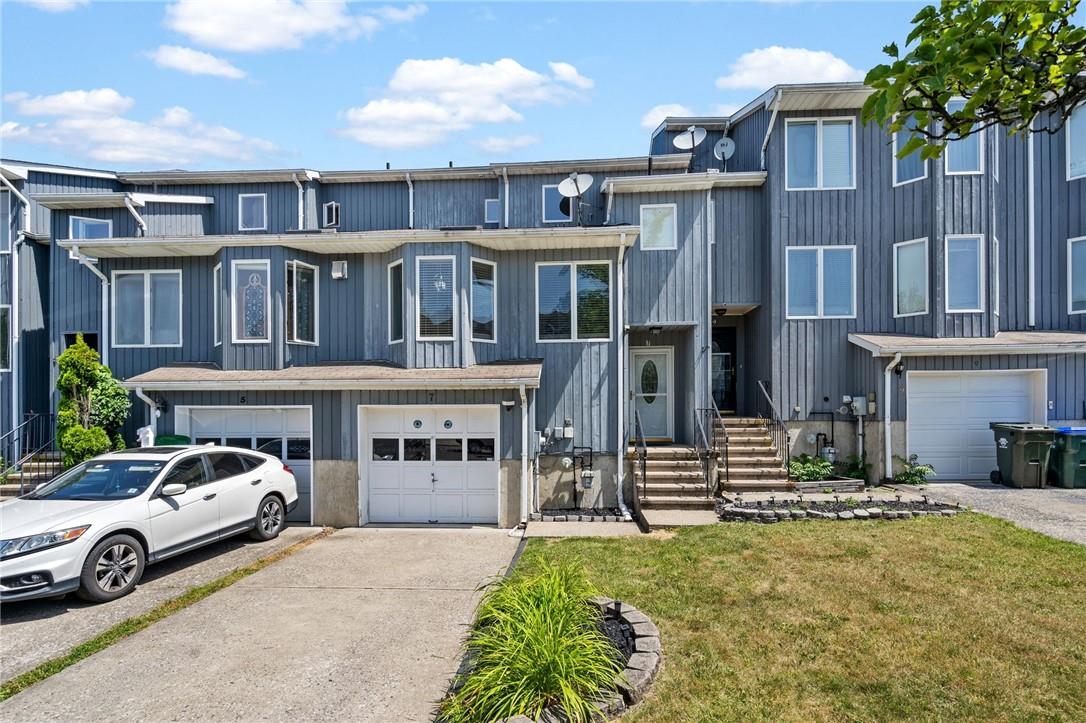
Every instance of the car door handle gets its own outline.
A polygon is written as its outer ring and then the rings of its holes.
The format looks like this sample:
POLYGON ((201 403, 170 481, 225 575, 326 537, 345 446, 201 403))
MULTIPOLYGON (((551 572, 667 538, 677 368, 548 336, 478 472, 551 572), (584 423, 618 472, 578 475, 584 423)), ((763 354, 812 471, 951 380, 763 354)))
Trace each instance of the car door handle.
POLYGON ((209 501, 213 499, 217 496, 217 493, 213 493, 205 496, 203 498, 204 501, 209 501))
POLYGON ((262 479, 255 479, 250 481, 250 485, 255 486, 261 484, 264 480, 262 479))

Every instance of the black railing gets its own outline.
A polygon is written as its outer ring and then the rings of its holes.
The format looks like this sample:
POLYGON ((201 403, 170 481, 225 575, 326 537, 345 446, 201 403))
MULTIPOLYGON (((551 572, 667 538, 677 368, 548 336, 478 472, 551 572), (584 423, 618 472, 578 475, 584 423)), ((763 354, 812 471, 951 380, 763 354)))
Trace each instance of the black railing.
MULTIPOLYGON (((729 441, 727 428, 714 399, 710 398, 710 407, 698 410, 705 420, 705 427, 711 431, 711 452, 716 460, 723 463, 723 484, 727 485, 730 481, 729 472, 730 468, 729 461, 729 441)), ((714 496, 722 481, 718 476, 716 487, 713 491, 714 496)))
MULTIPOLYGON (((6 479, 13 472, 22 471, 24 466, 38 455, 56 451, 55 440, 55 414, 32 413, 17 427, 0 437, 0 478, 6 479)), ((20 474, 20 495, 25 494, 25 474, 20 474)))
POLYGON ((640 499, 644 500, 647 495, 647 444, 644 437, 642 424, 639 412, 634 408, 634 442, 637 455, 639 476, 640 476, 641 488, 640 499))
POLYGON ((758 416, 766 421, 767 429, 777 452, 787 471, 790 463, 790 440, 787 426, 773 401, 765 381, 760 380, 756 383, 762 395, 757 401, 758 416))
POLYGON ((694 424, 697 431, 697 436, 695 440, 695 446, 699 460, 702 466, 703 481, 705 486, 706 496, 712 498, 714 494, 712 483, 712 467, 716 462, 715 450, 710 437, 706 432, 706 422, 712 423, 707 417, 705 409, 695 409, 693 413, 694 424))

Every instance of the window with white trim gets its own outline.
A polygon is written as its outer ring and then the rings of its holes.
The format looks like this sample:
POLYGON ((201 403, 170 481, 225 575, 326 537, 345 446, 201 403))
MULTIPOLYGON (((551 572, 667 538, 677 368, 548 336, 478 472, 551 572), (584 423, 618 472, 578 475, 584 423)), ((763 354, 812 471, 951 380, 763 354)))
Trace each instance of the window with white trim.
POLYGON ((238 198, 238 228, 242 231, 262 231, 267 229, 267 194, 240 194, 238 198))
POLYGON ((74 216, 69 216, 69 239, 103 239, 112 237, 112 221, 107 219, 99 219, 74 216))
POLYGON ((388 265, 387 269, 388 285, 388 339, 390 344, 403 342, 404 338, 403 305, 403 260, 398 260, 388 265))
POLYGON ((992 301, 993 307, 993 313, 996 317, 1000 315, 1000 250, 999 240, 993 236, 992 253, 992 262, 993 272, 992 276, 993 290, 993 297, 992 301))
POLYGON ((1075 314, 1086 313, 1086 237, 1068 239, 1068 296, 1069 314, 1075 314))
POLYGON ((255 343, 269 343, 271 338, 270 303, 270 260, 241 261, 236 259, 232 264, 232 285, 231 290, 232 310, 232 340, 234 344, 255 343))
MULTIPOLYGON (((569 222, 572 216, 562 208, 563 202, 567 200, 558 192, 558 185, 542 185, 542 223, 558 223, 569 222)), ((567 204, 566 209, 570 208, 567 204)))
POLYGON ((11 370, 11 334, 10 315, 11 309, 10 305, 2 305, 0 308, 0 372, 11 370))
POLYGON ((420 340, 455 340, 455 257, 417 257, 416 264, 415 302, 416 306, 416 338, 420 340))
POLYGON ((836 318, 853 318, 855 314, 855 246, 797 246, 786 248, 786 310, 788 318, 797 319, 836 318))
POLYGON ((494 342, 496 338, 496 263, 478 259, 471 259, 471 322, 472 326, 471 337, 473 341, 481 341, 494 342))
POLYGON ((927 238, 895 243, 893 248, 894 286, 894 317, 908 317, 928 313, 929 287, 928 242, 927 238))
POLYGON ((536 313, 538 342, 576 341, 605 341, 611 339, 611 266, 609 262, 587 261, 568 263, 537 263, 536 268, 536 313))
POLYGON ((786 190, 826 190, 855 188, 855 124, 853 118, 828 118, 824 119, 788 119, 785 124, 786 190))
MULTIPOLYGON (((963 138, 953 137, 947 141, 944 153, 945 165, 945 172, 949 175, 963 175, 983 173, 983 137, 984 131, 981 129, 963 138)), ((946 109, 952 113, 959 112, 965 107, 965 101, 961 99, 948 101, 946 109)))
POLYGON ((305 344, 318 344, 318 299, 319 271, 318 267, 296 260, 286 261, 286 337, 288 343, 305 344))
POLYGON ((677 248, 677 205, 673 203, 667 204, 644 204, 640 206, 640 245, 642 250, 673 250, 677 248))
POLYGON ((163 347, 180 346, 182 338, 182 272, 178 270, 149 271, 114 271, 112 275, 112 347, 163 347))
POLYGON ((335 201, 331 201, 323 204, 322 208, 323 214, 323 227, 328 228, 334 228, 340 225, 340 203, 335 201))
POLYGON ((1086 104, 1077 107, 1072 113, 1066 125, 1068 169, 1068 180, 1086 178, 1086 104))
POLYGON ((984 258, 983 237, 979 235, 948 235, 945 240, 945 310, 949 313, 975 313, 984 311, 983 295, 984 291, 984 258))
POLYGON ((0 253, 8 253, 10 250, 10 238, 13 222, 10 195, 6 190, 0 190, 0 209, 2 209, 3 218, 3 222, 0 226, 0 253))
POLYGON ((925 179, 927 175, 927 161, 921 158, 921 149, 919 148, 911 152, 903 158, 898 158, 897 154, 912 138, 917 136, 916 130, 917 126, 915 118, 911 116, 906 120, 905 127, 893 134, 892 152, 893 162, 893 185, 898 186, 925 179))
POLYGON ((484 224, 499 224, 501 220, 501 208, 500 199, 496 198, 489 198, 484 200, 484 224))
POLYGON ((214 265, 213 272, 213 342, 216 347, 222 344, 222 308, 221 304, 222 290, 222 263, 214 265))

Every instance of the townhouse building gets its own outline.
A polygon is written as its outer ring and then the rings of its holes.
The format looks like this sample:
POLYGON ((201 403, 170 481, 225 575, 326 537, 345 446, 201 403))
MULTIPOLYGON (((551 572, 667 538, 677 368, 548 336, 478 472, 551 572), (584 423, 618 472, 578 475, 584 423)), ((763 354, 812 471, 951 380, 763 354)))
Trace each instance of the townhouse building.
POLYGON ((729 117, 669 118, 653 133, 645 156, 406 170, 97 171, 4 159, 0 207, 9 211, 2 243, 0 430, 8 440, 55 408, 56 356, 81 333, 137 400, 126 437, 134 441, 136 427, 274 452, 296 472, 303 495, 295 519, 342 526, 381 522, 467 522, 516 524, 540 509, 707 505, 716 490, 784 487, 787 455, 832 446, 840 457, 859 452, 872 464, 871 481, 893 474, 893 457, 916 454, 948 479, 987 477, 995 459, 989 420, 1065 422, 1086 418, 1086 111, 1057 133, 1015 138, 991 131, 950 143, 942 160, 894 159, 898 138, 858 119, 869 90, 859 84, 776 86, 729 117), (565 198, 557 186, 572 174, 594 178, 581 198, 565 198), (686 152, 675 147, 692 125, 706 130, 706 139, 686 152), (712 151, 724 136, 734 141, 734 153, 722 161, 712 151))

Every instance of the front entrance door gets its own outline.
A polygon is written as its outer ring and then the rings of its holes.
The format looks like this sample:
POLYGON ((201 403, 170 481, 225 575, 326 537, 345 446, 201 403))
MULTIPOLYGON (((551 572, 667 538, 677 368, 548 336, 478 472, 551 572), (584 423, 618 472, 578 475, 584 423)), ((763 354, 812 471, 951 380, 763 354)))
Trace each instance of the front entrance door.
POLYGON ((652 441, 672 441, 674 434, 673 349, 669 347, 643 347, 631 349, 631 378, 630 387, 633 395, 635 415, 630 428, 636 430, 637 419, 640 418, 641 433, 645 439, 652 441))
POLYGON ((737 338, 736 327, 718 327, 713 330, 712 359, 712 395, 718 410, 725 414, 735 414, 737 410, 736 375, 737 338))

